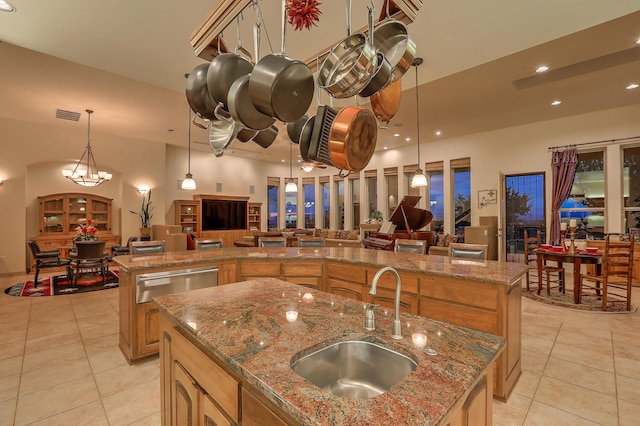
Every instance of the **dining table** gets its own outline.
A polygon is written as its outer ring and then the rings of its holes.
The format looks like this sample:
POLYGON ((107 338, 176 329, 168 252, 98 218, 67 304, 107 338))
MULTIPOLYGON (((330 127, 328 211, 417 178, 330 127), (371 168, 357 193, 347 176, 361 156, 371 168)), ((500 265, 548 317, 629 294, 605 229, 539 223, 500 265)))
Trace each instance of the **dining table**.
POLYGON ((581 301, 581 265, 586 264, 595 265, 596 272, 599 276, 603 257, 603 253, 598 251, 587 252, 586 250, 576 249, 573 253, 568 250, 551 247, 552 248, 539 248, 536 250, 538 275, 538 287, 537 294, 540 295, 543 287, 543 267, 547 261, 552 261, 557 262, 558 266, 562 267, 563 263, 573 263, 573 284, 574 302, 578 305, 581 301))

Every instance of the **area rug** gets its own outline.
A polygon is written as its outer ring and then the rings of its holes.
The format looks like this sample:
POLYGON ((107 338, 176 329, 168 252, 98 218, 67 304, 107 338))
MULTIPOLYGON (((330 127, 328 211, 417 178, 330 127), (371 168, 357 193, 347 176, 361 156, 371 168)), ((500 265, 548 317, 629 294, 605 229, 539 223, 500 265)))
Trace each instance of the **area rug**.
POLYGON ((38 285, 34 287, 34 280, 29 280, 17 284, 5 289, 5 293, 12 296, 34 297, 41 296, 59 295, 88 292, 107 289, 117 287, 119 282, 118 271, 109 270, 107 277, 107 282, 103 285, 102 278, 99 274, 83 274, 79 279, 76 285, 71 285, 66 275, 42 278, 38 280, 38 285))
POLYGON ((528 291, 523 288, 522 292, 522 296, 534 301, 554 306, 577 310, 604 313, 620 313, 627 314, 636 312, 637 308, 633 303, 630 311, 626 311, 626 300, 611 299, 615 303, 609 303, 606 311, 602 311, 602 303, 601 299, 594 295, 583 295, 581 304, 574 304, 573 290, 567 288, 565 295, 556 289, 552 289, 550 296, 546 294, 546 289, 543 289, 539 296, 537 293, 537 288, 532 288, 528 291))

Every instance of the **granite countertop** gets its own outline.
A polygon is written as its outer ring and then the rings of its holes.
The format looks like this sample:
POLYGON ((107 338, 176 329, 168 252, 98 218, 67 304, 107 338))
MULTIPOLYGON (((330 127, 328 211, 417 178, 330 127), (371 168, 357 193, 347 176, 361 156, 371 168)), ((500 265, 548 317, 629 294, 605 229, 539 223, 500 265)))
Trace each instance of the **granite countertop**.
POLYGON ((475 280, 507 285, 519 285, 518 279, 522 277, 528 269, 525 264, 510 262, 487 261, 483 262, 451 259, 445 256, 423 255, 408 253, 396 253, 389 251, 342 247, 320 248, 238 248, 234 247, 205 251, 190 251, 168 252, 152 255, 132 255, 118 256, 113 259, 123 271, 132 271, 149 268, 167 267, 241 259, 249 257, 267 259, 271 258, 276 259, 285 257, 289 259, 324 259, 371 266, 391 266, 400 271, 429 273, 436 275, 471 278, 475 280))
POLYGON ((174 319, 207 350, 210 356, 227 366, 246 382, 303 425, 367 424, 372 425, 438 425, 504 348, 504 340, 497 336, 409 314, 401 314, 403 340, 391 340, 392 311, 376 308, 376 331, 368 331, 363 328, 364 314, 363 303, 271 278, 256 280, 162 296, 153 299, 160 309, 174 319), (418 362, 417 369, 382 395, 368 399, 346 399, 327 393, 296 374, 289 366, 293 358, 310 353, 324 346, 343 340, 367 340, 397 351, 418 362), (438 351, 438 356, 428 356, 411 344, 411 333, 418 329, 427 331, 430 346, 438 351), (287 321, 285 312, 296 309, 298 316, 294 322, 287 321))

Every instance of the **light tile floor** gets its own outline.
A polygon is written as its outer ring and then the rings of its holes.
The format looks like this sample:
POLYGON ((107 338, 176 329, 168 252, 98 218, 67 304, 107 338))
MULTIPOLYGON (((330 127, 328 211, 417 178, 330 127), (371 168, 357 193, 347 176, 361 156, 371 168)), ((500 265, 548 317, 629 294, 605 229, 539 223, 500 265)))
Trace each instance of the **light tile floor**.
MULTIPOLYGON (((130 367, 118 349, 118 288, 92 293, 41 298, 19 298, 0 294, 0 426, 11 425, 160 425, 159 364, 157 357, 130 367)), ((494 401, 494 424, 501 426, 523 425, 639 425, 640 419, 640 314, 615 314, 587 313, 548 306, 523 299, 522 328, 522 375, 507 403, 494 401)), ((0 291, 29 276, 0 277, 0 291)))

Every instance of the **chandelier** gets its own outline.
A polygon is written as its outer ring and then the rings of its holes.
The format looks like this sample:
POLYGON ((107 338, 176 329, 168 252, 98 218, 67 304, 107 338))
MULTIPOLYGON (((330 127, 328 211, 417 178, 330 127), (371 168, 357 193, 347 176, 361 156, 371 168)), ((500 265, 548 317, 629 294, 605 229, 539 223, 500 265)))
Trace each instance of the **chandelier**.
POLYGON ((62 175, 77 184, 88 187, 93 186, 97 186, 103 183, 103 182, 111 180, 112 174, 105 171, 100 171, 98 168, 93 155, 90 143, 90 118, 93 111, 88 109, 87 108, 88 118, 88 135, 86 148, 81 158, 72 170, 68 169, 62 169, 62 175))

